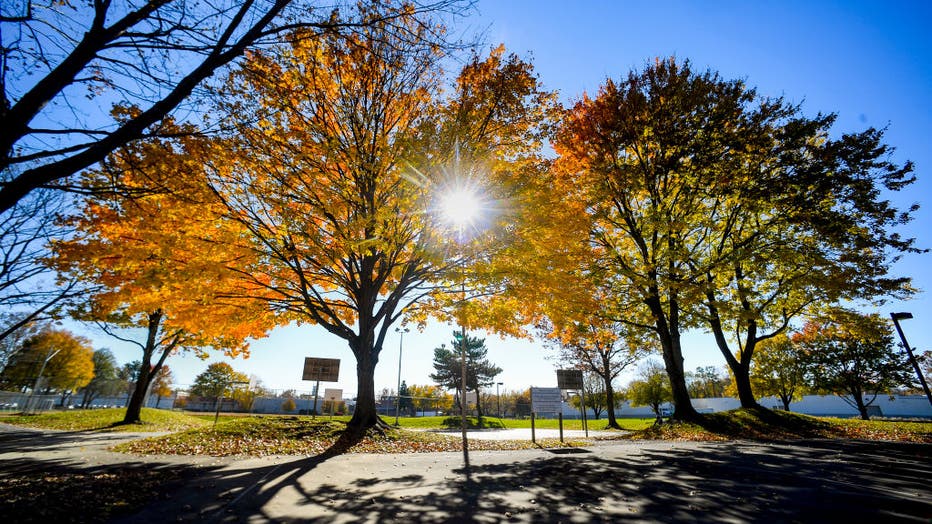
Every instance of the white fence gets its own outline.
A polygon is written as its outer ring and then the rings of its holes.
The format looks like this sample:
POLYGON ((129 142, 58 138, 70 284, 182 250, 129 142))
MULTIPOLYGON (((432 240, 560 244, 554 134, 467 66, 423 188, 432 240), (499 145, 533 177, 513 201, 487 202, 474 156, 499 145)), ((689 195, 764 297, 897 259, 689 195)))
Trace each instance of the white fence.
POLYGON ((55 404, 61 398, 57 395, 32 395, 27 393, 9 392, 0 391, 0 410, 5 411, 32 413, 40 411, 44 411, 51 410, 55 404))
MULTIPOLYGON (((932 418, 932 406, 924 395, 896 395, 878 394, 870 410, 871 416, 914 418, 932 418)), ((857 410, 840 397, 833 395, 807 395, 801 401, 790 403, 790 411, 814 416, 855 417, 859 416, 857 410)), ((701 413, 708 413, 732 410, 741 407, 737 398, 726 397, 724 398, 704 398, 691 400, 693 407, 701 413)), ((618 417, 654 417, 653 413, 649 407, 632 407, 627 401, 614 411, 618 417)), ((772 397, 758 399, 762 406, 773 409, 783 409, 783 404, 779 399, 772 397)), ((578 418, 581 412, 564 402, 563 413, 565 418, 578 418)), ((590 408, 587 416, 592 419, 594 415, 590 408)), ((672 405, 666 404, 665 409, 672 410, 672 405)), ((602 418, 606 417, 603 411, 602 418)))

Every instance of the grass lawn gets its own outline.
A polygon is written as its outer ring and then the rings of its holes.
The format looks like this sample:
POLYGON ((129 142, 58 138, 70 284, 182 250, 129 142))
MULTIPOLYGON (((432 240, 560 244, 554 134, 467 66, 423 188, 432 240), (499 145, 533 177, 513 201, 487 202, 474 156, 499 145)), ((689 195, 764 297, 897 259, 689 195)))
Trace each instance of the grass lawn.
MULTIPOLYGON (((632 431, 643 429, 652 425, 654 420, 651 418, 617 418, 616 420, 623 429, 632 431)), ((525 419, 502 419, 505 427, 510 429, 517 428, 531 428, 531 422, 529 418, 525 419)), ((535 421, 535 427, 543 429, 559 429, 559 420, 555 418, 548 418, 544 419, 538 418, 535 421)), ((573 430, 583 430, 582 421, 578 419, 564 419, 563 424, 564 429, 573 430)), ((597 420, 587 420, 588 430, 606 430, 607 422, 604 418, 597 420)))
MULTIPOLYGON (((455 429, 460 428, 460 416, 437 416, 435 417, 399 417, 399 426, 406 428, 435 429, 455 429)), ((495 428, 512 429, 521 428, 528 429, 532 426, 530 419, 515 419, 491 417, 483 417, 481 425, 476 417, 468 417, 468 427, 472 429, 495 428)), ((616 420, 622 428, 628 430, 639 430, 647 428, 653 424, 653 419, 631 418, 620 418, 616 420)), ((559 419, 553 418, 535 420, 535 427, 542 429, 559 429, 559 419)), ((564 419, 563 424, 564 429, 571 430, 583 430, 582 421, 577 419, 564 419)), ((602 430, 606 429, 607 420, 588 420, 588 426, 590 430, 602 430)), ((387 423, 394 424, 394 417, 382 417, 387 423)))
POLYGON ((142 424, 119 425, 125 414, 125 408, 108 408, 103 409, 58 411, 32 415, 0 415, 0 422, 34 428, 76 431, 91 431, 95 430, 127 432, 147 432, 180 431, 202 426, 206 423, 200 419, 176 412, 161 409, 143 408, 141 414, 142 424))
MULTIPOLYGON (((461 424, 459 415, 450 416, 433 416, 399 417, 399 427, 417 429, 459 429, 461 424)), ((467 417, 468 429, 511 429, 522 428, 529 429, 531 425, 530 419, 516 419, 492 417, 485 417, 480 421, 475 417, 467 417)), ((617 418, 618 423, 623 429, 631 431, 645 429, 653 424, 654 418, 617 418)), ((293 417, 296 415, 277 415, 269 414, 251 415, 244 413, 220 413, 219 421, 253 416, 262 417, 293 417)), ((558 429, 559 420, 555 418, 536 419, 536 427, 542 429, 558 429)), ((577 419, 564 419, 564 429, 571 430, 583 430, 582 421, 577 419)), ((212 423, 215 417, 214 413, 198 412, 186 412, 190 416, 212 423)), ((588 426, 590 430, 606 430, 606 419, 588 420, 588 426)), ((332 421, 348 422, 351 416, 333 416, 332 421)), ((394 426, 395 416, 382 416, 383 421, 394 426)), ((326 415, 320 415, 317 420, 330 421, 330 417, 326 415)), ((314 420, 309 416, 300 414, 299 419, 314 420)))
MULTIPOLYGON (((414 417, 399 417, 399 426, 403 428, 430 429, 457 429, 461 428, 461 417, 457 415, 455 416, 436 416, 414 417)), ((470 429, 499 429, 507 427, 507 422, 496 417, 484 417, 480 420, 476 417, 467 417, 467 427, 470 429)), ((386 417, 382 416, 383 420, 390 424, 394 424, 395 418, 392 416, 386 417)))
MULTIPOLYGON (((260 456, 271 455, 318 455, 326 452, 353 453, 414 453, 462 450, 460 436, 442 435, 428 432, 399 429, 390 429, 382 433, 371 431, 362 439, 350 442, 341 438, 346 423, 318 417, 315 421, 308 417, 286 416, 266 417, 231 417, 216 424, 163 436, 143 439, 117 445, 113 450, 128 453, 223 456, 238 455, 260 456)), ((568 441, 562 444, 556 439, 538 439, 537 444, 528 441, 505 441, 469 440, 470 450, 508 450, 581 446, 588 443, 583 441, 568 441)))
POLYGON ((687 440, 700 441, 721 441, 739 439, 766 440, 803 439, 812 438, 882 440, 932 443, 932 422, 867 421, 856 419, 822 418, 782 411, 736 409, 731 411, 703 415, 702 424, 672 423, 649 427, 624 436, 629 439, 687 440))

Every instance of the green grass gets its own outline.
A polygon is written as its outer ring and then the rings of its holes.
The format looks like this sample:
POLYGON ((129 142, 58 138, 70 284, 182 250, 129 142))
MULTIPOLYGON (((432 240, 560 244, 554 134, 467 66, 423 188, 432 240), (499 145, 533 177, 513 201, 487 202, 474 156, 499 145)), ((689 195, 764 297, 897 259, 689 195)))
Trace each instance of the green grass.
MULTIPOLYGON (((457 429, 461 428, 461 418, 458 416, 431 416, 427 417, 399 417, 399 426, 403 428, 426 429, 457 429)), ((507 427, 506 420, 495 417, 483 417, 481 420, 476 417, 467 417, 467 425, 468 429, 499 429, 507 427)), ((383 417, 384 421, 390 424, 394 424, 394 417, 383 417)))
MULTIPOLYGON (((417 417, 399 417, 399 427, 418 429, 455 429, 460 427, 460 416, 419 416, 417 417)), ((296 418, 310 421, 315 420, 322 421, 347 422, 351 419, 351 415, 344 415, 331 417, 327 415, 320 415, 314 418, 309 415, 271 414, 221 413, 219 417, 220 421, 236 418, 247 417, 266 417, 273 418, 277 417, 296 418)), ((485 417, 480 421, 475 417, 466 417, 469 429, 483 429, 509 427, 509 420, 495 417, 485 417)), ((189 412, 191 416, 213 423, 215 417, 215 413, 189 412)), ((394 425, 395 419, 394 415, 382 415, 382 420, 390 425, 394 425)))
POLYGON ((743 439, 771 441, 777 440, 814 438, 880 440, 932 443, 932 423, 885 421, 866 421, 854 419, 823 418, 781 411, 739 409, 730 411, 703 415, 702 422, 697 424, 676 422, 650 427, 630 434, 626 438, 637 439, 716 441, 743 439))
POLYGON ((125 408, 107 408, 109 409, 74 410, 51 412, 34 415, 20 415, 0 416, 0 422, 28 427, 57 430, 84 431, 154 432, 167 431, 180 431, 204 425, 204 421, 181 413, 158 409, 143 408, 141 414, 142 424, 120 424, 125 414, 125 408))
MULTIPOLYGON (((321 418, 314 420, 304 416, 228 418, 220 423, 160 437, 154 437, 121 444, 113 448, 115 451, 145 454, 232 456, 300 455, 314 456, 326 453, 417 453, 461 450, 461 439, 457 436, 443 435, 427 432, 392 428, 384 431, 370 431, 360 439, 349 439, 344 435, 345 423, 321 418)), ((472 439, 469 443, 470 450, 508 450, 581 446, 589 443, 578 440, 561 443, 556 439, 544 439, 534 443, 528 440, 493 441, 472 439)))
MULTIPOLYGON (((417 429, 460 429, 460 416, 433 416, 399 417, 399 427, 417 429)), ((512 429, 521 428, 528 429, 532 426, 529 418, 521 419, 500 418, 487 416, 481 419, 481 423, 477 417, 467 417, 468 429, 512 429)), ((654 418, 617 418, 618 423, 623 429, 631 431, 644 429, 652 425, 654 418)), ((220 413, 219 421, 245 417, 295 417, 295 415, 281 415, 267 414, 251 415, 244 413, 220 413)), ((559 422, 557 418, 536 419, 536 427, 543 429, 559 429, 559 422)), ((571 430, 583 430, 582 421, 577 419, 564 419, 564 429, 571 430)), ((214 413, 198 412, 188 412, 190 416, 212 423, 215 417, 214 413)), ((607 421, 603 419, 587 421, 590 430, 606 430, 607 421)), ((350 421, 351 416, 334 416, 332 420, 343 423, 350 421)), ((382 420, 389 424, 394 426, 395 416, 382 416, 382 420)), ((331 421, 328 415, 317 416, 317 420, 331 421)), ((300 414, 299 419, 313 420, 310 416, 300 414)))
MULTIPOLYGON (((460 427, 460 418, 456 416, 436 416, 434 417, 399 417, 399 426, 405 428, 432 429, 456 429, 460 427)), ((490 417, 483 417, 481 426, 476 417, 468 417, 468 424, 470 429, 486 429, 493 428, 514 429, 521 428, 528 429, 532 426, 530 419, 517 419, 490 417)), ((629 418, 620 418, 616 420, 622 428, 628 430, 640 430, 653 425, 653 419, 629 418)), ((559 420, 549 418, 535 420, 535 427, 542 429, 559 429, 559 420)), ((564 419, 563 424, 564 429, 571 430, 583 430, 582 421, 575 419, 564 419)), ((588 420, 588 426, 590 430, 606 430, 607 420, 588 420)), ((394 424, 394 417, 382 417, 387 423, 394 424)))

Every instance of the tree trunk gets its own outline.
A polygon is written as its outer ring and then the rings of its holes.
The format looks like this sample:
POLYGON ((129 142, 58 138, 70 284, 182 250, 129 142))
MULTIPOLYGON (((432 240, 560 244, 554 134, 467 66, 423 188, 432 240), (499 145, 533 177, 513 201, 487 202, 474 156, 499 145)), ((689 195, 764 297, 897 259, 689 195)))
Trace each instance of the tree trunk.
POLYGON ((480 394, 478 389, 476 389, 477 399, 476 403, 477 415, 478 419, 481 421, 483 414, 481 405, 480 394))
MULTIPOLYGON (((740 401, 742 408, 761 408, 753 393, 749 377, 751 360, 757 341, 757 323, 753 320, 749 320, 747 326, 745 345, 740 352, 740 361, 731 351, 727 341, 715 301, 715 295, 711 292, 706 292, 706 305, 709 311, 709 323, 718 347, 733 374, 740 401)), ((744 302, 745 310, 749 310, 749 306, 744 302)), ((713 279, 710 274, 709 281, 713 279)))
POLYGON ((614 399, 615 395, 612 384, 611 375, 611 364, 607 353, 602 353, 603 373, 599 373, 605 384, 606 406, 607 417, 608 419, 607 428, 622 429, 616 420, 614 399))
POLYGON ((358 385, 356 406, 353 416, 348 424, 348 429, 351 433, 359 435, 364 433, 368 429, 374 427, 387 427, 387 424, 382 421, 378 414, 375 399, 374 372, 378 357, 373 357, 373 350, 361 349, 353 352, 357 357, 357 363, 356 368, 358 385))
POLYGON ((124 416, 123 424, 141 423, 141 411, 143 402, 151 375, 149 368, 151 360, 151 355, 145 351, 142 361, 139 377, 136 382, 135 387, 127 405, 127 410, 124 416))
POLYGON ((662 423, 662 418, 660 404, 652 404, 651 407, 652 410, 655 414, 655 425, 658 425, 662 423))
POLYGON ((669 349, 665 349, 663 356, 671 386, 674 406, 674 411, 672 418, 684 421, 697 421, 702 418, 692 405, 685 379, 682 352, 678 332, 671 338, 669 349))
POLYGON ((760 406, 753 393, 749 375, 749 366, 738 361, 737 366, 731 368, 734 378, 740 402, 743 408, 759 408, 760 406))
POLYGON ((679 420, 690 422, 702 421, 702 416, 692 407, 685 378, 679 328, 679 308, 676 300, 671 299, 669 317, 665 312, 659 298, 656 288, 652 288, 654 296, 645 301, 653 313, 657 333, 660 340, 663 358, 670 383, 672 392, 674 408, 673 418, 679 420))
POLYGON ((867 405, 864 403, 862 391, 858 388, 854 388, 853 395, 852 395, 855 401, 857 409, 862 420, 871 420, 867 411, 867 405))
POLYGON ((785 395, 781 395, 781 397, 780 397, 784 407, 784 410, 788 412, 790 411, 790 403, 792 399, 791 396, 785 395))
POLYGON ((711 316, 710 325, 718 348, 725 359, 733 375, 742 408, 759 408, 760 406, 754 396, 750 380, 750 363, 755 344, 756 328, 752 321, 748 328, 746 347, 742 350, 740 362, 731 352, 715 307, 708 305, 711 316))
POLYGON ((860 416, 861 420, 870 420, 869 414, 868 414, 866 406, 863 401, 859 396, 856 400, 857 406, 860 416))
POLYGON ((148 315, 147 338, 143 351, 138 377, 126 410, 122 424, 141 423, 141 411, 150 383, 158 372, 165 359, 172 349, 174 344, 167 345, 155 366, 150 362, 158 344, 158 336, 163 316, 162 310, 157 310, 148 315))

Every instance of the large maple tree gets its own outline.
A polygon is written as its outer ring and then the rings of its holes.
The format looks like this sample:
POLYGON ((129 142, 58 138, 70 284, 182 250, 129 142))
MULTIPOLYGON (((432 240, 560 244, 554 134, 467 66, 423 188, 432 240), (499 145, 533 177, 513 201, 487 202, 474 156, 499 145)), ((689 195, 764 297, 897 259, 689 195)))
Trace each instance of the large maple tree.
POLYGON ((785 331, 792 320, 815 303, 909 293, 908 280, 887 274, 898 253, 920 251, 892 229, 911 218, 882 197, 881 189, 896 191, 912 183, 911 164, 898 165, 887 160, 891 149, 881 142, 883 132, 874 129, 829 139, 833 116, 802 117, 799 106, 761 96, 740 81, 727 81, 712 71, 698 72, 673 60, 661 60, 619 82, 607 81, 595 98, 585 97, 569 112, 556 141, 559 175, 585 189, 574 189, 566 195, 583 201, 590 220, 589 236, 594 258, 591 272, 612 284, 624 322, 654 330, 660 342, 679 418, 698 418, 689 401, 682 366, 681 331, 692 328, 709 329, 733 374, 743 407, 757 407, 748 374, 756 344, 785 331))
POLYGON ((139 375, 124 418, 125 423, 139 422, 144 396, 168 357, 175 351, 191 350, 206 358, 207 349, 221 350, 231 356, 248 352, 247 338, 262 336, 272 324, 264 302, 245 300, 223 300, 224 290, 241 285, 233 268, 250 253, 235 250, 237 237, 242 234, 236 223, 219 220, 224 208, 204 180, 201 162, 209 150, 207 141, 195 134, 189 126, 177 126, 170 121, 162 122, 162 133, 178 137, 137 142, 111 155, 101 169, 86 173, 82 182, 87 188, 121 186, 122 192, 91 192, 78 213, 68 219, 76 233, 72 239, 55 243, 51 262, 62 274, 76 277, 94 286, 85 303, 74 312, 79 319, 98 322, 112 336, 138 346, 142 352, 139 375), (134 328, 143 330, 144 336, 134 336, 134 328))
POLYGON ((702 288, 696 284, 709 269, 728 259, 708 257, 699 265, 691 263, 690 254, 706 252, 707 242, 718 237, 722 212, 705 196, 726 183, 716 165, 728 147, 718 130, 727 130, 732 114, 740 114, 748 99, 740 84, 724 82, 710 72, 699 76, 671 61, 659 61, 641 72, 633 72, 622 82, 606 81, 595 98, 583 97, 566 116, 554 147, 560 155, 557 172, 570 181, 562 186, 584 188, 569 196, 583 199, 590 220, 589 237, 600 266, 610 276, 611 292, 620 299, 627 323, 651 329, 657 337, 669 378, 677 419, 696 419, 700 417, 691 404, 685 380, 681 339, 683 330, 696 325, 689 312, 699 299, 702 288))
POLYGON ((228 206, 228 215, 248 229, 257 262, 242 271, 283 319, 316 324, 346 341, 356 360, 357 405, 349 428, 357 431, 382 424, 375 409, 374 372, 389 327, 407 314, 416 319, 442 310, 464 266, 475 261, 476 251, 456 244, 435 211, 442 189, 493 179, 506 165, 519 169, 521 153, 541 142, 527 139, 537 131, 540 105, 550 103, 552 96, 541 91, 529 65, 497 48, 485 59, 476 56, 463 68, 451 93, 443 94, 442 55, 427 36, 442 29, 412 13, 405 39, 375 23, 352 38, 311 39, 297 31, 277 53, 257 53, 230 81, 223 98, 229 123, 235 130, 210 168, 215 187, 228 206))

